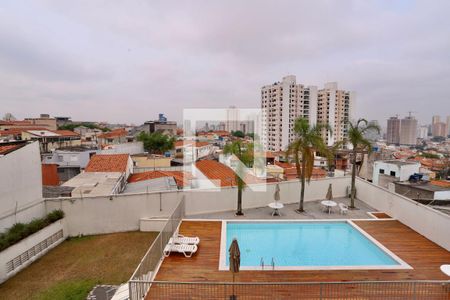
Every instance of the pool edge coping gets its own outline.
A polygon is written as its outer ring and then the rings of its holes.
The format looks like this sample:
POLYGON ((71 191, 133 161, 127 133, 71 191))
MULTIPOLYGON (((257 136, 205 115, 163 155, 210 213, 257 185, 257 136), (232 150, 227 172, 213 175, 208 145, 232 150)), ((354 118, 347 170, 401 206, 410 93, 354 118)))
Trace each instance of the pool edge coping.
MULTIPOLYGON (((414 268, 403 260, 364 230, 354 223, 362 220, 358 219, 326 219, 298 220, 294 219, 272 220, 256 219, 254 220, 221 220, 221 227, 220 249, 219 260, 219 264, 218 271, 229 271, 229 267, 226 266, 226 250, 224 245, 226 245, 226 226, 227 222, 234 223, 256 222, 267 223, 296 222, 300 223, 307 222, 314 222, 318 223, 329 222, 334 222, 347 223, 373 243, 382 251, 400 265, 377 265, 355 266, 277 266, 273 267, 267 264, 267 268, 255 267, 256 266, 248 267, 242 266, 239 270, 246 271, 298 271, 343 270, 406 270, 414 268)), ((393 219, 384 219, 388 221, 393 219)))

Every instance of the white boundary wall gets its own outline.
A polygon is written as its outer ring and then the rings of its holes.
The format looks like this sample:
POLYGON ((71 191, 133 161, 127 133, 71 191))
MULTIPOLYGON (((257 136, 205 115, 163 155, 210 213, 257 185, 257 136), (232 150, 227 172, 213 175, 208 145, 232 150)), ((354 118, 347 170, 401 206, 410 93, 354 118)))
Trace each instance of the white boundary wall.
MULTIPOLYGON (((178 191, 172 191, 136 194, 116 195, 104 197, 62 198, 45 200, 47 212, 57 209, 62 209, 65 213, 70 236, 96 234, 136 230, 140 230, 140 219, 167 217, 175 207, 183 196, 185 197, 186 215, 235 210, 237 198, 237 187, 229 188, 202 190, 178 191)), ((305 201, 313 201, 325 198, 329 184, 333 184, 333 196, 343 198, 350 183, 350 177, 341 177, 339 178, 329 178, 313 180, 305 188, 305 201)), ((273 197, 275 189, 275 183, 265 185, 254 185, 246 188, 243 194, 243 208, 252 208, 264 206, 273 201, 273 197), (252 191, 256 189, 262 192, 252 191)), ((280 182, 280 189, 281 203, 295 203, 299 201, 300 185, 298 181, 280 182)))
POLYGON ((40 151, 38 142, 33 142, 0 158, 0 232, 18 222, 28 222, 35 218, 44 216, 45 212, 45 208, 42 196, 42 177, 40 151))
POLYGON ((358 177, 356 181, 357 197, 373 208, 386 213, 442 247, 450 252, 450 216, 405 197, 373 184, 358 177))
POLYGON ((24 269, 32 263, 65 240, 68 234, 65 218, 53 223, 19 242, 0 252, 0 283, 1 283, 12 277, 19 272, 24 269), (8 263, 12 260, 20 262, 18 267, 11 271, 8 270, 8 263), (51 242, 47 243, 46 240, 56 234, 62 230, 62 235, 51 239, 51 242), (17 259, 19 255, 21 259, 17 259), (42 245, 43 242, 46 245, 42 245))

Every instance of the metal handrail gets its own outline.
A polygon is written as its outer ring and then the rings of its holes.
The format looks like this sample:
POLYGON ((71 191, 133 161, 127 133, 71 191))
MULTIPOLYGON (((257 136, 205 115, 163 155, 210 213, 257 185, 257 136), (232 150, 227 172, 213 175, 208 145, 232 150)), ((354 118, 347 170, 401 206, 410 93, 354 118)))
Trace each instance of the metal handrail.
POLYGON ((309 285, 330 284, 334 285, 353 284, 379 284, 406 283, 425 283, 450 284, 450 280, 400 280, 396 281, 340 281, 322 282, 318 281, 306 282, 233 282, 216 282, 206 281, 202 282, 194 281, 196 282, 178 281, 147 281, 147 283, 153 284, 175 284, 190 285, 188 284, 197 285, 309 285))

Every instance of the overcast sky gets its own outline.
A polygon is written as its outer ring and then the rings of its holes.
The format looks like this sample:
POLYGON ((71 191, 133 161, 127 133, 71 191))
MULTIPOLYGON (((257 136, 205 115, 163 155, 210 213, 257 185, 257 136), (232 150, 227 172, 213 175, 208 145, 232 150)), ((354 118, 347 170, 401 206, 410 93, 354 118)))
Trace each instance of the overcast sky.
POLYGON ((412 110, 421 123, 430 123, 432 114, 450 115, 450 1, 343 1, 263 1, 259 0, 185 1, 94 1, 34 1, 2 0, 0 4, 0 115, 9 112, 20 118, 46 113, 56 116, 69 116, 73 119, 132 123, 139 124, 146 120, 155 119, 160 111, 171 119, 181 121, 182 108, 260 107, 260 86, 280 80, 284 75, 295 74, 299 83, 321 86, 328 81, 337 81, 342 88, 357 91, 357 116, 380 120, 383 126, 387 117, 396 114, 403 116, 412 110))

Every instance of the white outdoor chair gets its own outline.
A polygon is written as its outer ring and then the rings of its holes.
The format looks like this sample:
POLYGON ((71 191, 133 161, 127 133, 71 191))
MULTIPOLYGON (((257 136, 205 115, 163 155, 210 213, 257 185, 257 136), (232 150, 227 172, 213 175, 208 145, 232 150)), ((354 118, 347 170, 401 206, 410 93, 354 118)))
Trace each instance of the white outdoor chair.
POLYGON ((164 249, 164 256, 167 257, 173 252, 181 253, 186 257, 190 258, 196 252, 198 248, 197 245, 178 244, 174 244, 168 243, 164 249))
POLYGON ((343 214, 347 214, 348 210, 348 206, 342 203, 337 204, 339 205, 340 213, 343 214))
POLYGON ((176 234, 169 240, 169 244, 181 244, 194 245, 198 245, 200 242, 200 238, 198 237, 187 237, 180 234, 176 234))

